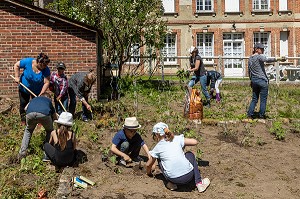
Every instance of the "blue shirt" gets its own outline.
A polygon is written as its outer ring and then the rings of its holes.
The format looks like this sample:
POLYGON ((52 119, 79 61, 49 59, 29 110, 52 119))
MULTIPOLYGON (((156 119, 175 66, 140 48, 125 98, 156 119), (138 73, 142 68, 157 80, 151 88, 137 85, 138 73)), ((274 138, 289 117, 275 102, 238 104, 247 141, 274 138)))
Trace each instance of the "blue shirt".
POLYGON ((29 102, 28 107, 26 111, 26 114, 33 113, 31 112, 36 112, 49 116, 49 115, 53 115, 55 112, 55 110, 52 104, 52 103, 51 99, 48 98, 43 96, 39 96, 34 98, 29 102))
POLYGON ((132 138, 132 139, 127 138, 123 129, 119 131, 115 134, 115 135, 112 140, 113 145, 114 144, 118 147, 120 147, 121 144, 126 141, 129 142, 130 145, 135 144, 140 144, 138 145, 143 146, 145 144, 143 140, 139 134, 137 132, 132 138))
POLYGON ((185 156, 184 152, 182 148, 184 147, 184 138, 183 134, 178 136, 174 136, 174 139, 171 141, 162 140, 158 142, 156 146, 150 151, 149 152, 151 156, 160 160, 164 169, 164 173, 167 177, 172 178, 176 178, 184 175, 188 173, 193 170, 193 166, 185 156))
MULTIPOLYGON (((47 67, 38 73, 35 73, 32 68, 32 61, 35 59, 33 58, 25 58, 21 60, 20 61, 20 68, 23 68, 23 72, 20 78, 20 82, 23 84, 34 93, 37 95, 39 95, 41 91, 44 84, 44 78, 49 77, 50 75, 50 70, 47 65, 47 67)), ((19 88, 21 92, 29 93, 24 87, 20 85, 19 88)))

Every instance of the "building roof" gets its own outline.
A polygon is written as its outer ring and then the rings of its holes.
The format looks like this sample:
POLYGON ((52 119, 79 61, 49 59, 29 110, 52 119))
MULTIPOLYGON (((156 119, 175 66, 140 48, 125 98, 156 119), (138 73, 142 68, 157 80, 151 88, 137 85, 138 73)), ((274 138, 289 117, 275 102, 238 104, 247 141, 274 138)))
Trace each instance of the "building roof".
POLYGON ((4 0, 2 1, 8 2, 17 6, 19 6, 25 9, 27 9, 49 17, 49 20, 53 20, 55 19, 60 20, 62 21, 87 30, 98 33, 103 39, 103 35, 102 31, 92 26, 86 24, 82 22, 77 21, 72 19, 56 13, 39 7, 26 3, 22 1, 16 0, 4 0))

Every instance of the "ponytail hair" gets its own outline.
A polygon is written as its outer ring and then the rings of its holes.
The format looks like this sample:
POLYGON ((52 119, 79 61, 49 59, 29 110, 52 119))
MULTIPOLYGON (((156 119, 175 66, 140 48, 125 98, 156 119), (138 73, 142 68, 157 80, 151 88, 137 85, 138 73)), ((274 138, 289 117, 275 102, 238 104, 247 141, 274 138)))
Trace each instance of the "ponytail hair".
POLYGON ((169 142, 173 141, 174 137, 174 135, 171 131, 170 132, 168 128, 166 128, 164 129, 165 135, 165 140, 167 141, 171 141, 169 142))
POLYGON ((63 151, 66 147, 67 139, 69 134, 68 133, 68 127, 64 125, 60 125, 59 129, 58 138, 58 143, 60 147, 61 151, 63 151))

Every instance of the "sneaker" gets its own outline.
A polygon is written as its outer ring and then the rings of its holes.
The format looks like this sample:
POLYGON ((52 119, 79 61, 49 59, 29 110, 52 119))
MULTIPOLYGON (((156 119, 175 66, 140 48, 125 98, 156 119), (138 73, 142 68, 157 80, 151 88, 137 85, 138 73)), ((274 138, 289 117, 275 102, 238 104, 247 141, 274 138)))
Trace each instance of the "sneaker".
POLYGON ((208 178, 204 178, 201 183, 200 181, 196 186, 199 192, 201 193, 205 191, 210 184, 210 180, 208 178))
POLYGON ((88 122, 88 120, 87 116, 83 115, 82 114, 82 119, 84 122, 88 122))
POLYGON ((42 160, 44 162, 50 162, 50 160, 48 156, 44 153, 44 156, 42 160))
POLYGON ((172 191, 177 189, 178 188, 177 185, 169 181, 168 182, 166 185, 167 188, 172 191))
POLYGON ((135 162, 140 162, 144 161, 143 158, 142 158, 139 156, 136 157, 131 159, 135 162))

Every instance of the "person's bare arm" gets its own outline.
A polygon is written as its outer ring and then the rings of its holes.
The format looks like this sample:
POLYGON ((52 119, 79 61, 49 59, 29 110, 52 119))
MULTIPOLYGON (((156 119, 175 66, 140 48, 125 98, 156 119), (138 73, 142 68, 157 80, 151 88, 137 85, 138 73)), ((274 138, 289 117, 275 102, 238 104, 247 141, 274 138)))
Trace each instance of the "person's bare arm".
POLYGON ((148 157, 149 160, 151 156, 149 153, 149 149, 147 145, 145 144, 142 146, 148 157))
POLYGON ((151 177, 153 174, 152 173, 152 169, 154 168, 152 168, 156 160, 157 159, 151 156, 150 157, 147 162, 146 165, 146 174, 151 177))
POLYGON ((84 98, 81 100, 85 107, 90 111, 91 111, 91 107, 85 99, 84 98))
POLYGON ((112 152, 117 155, 123 157, 123 159, 127 162, 131 162, 132 161, 130 157, 126 154, 120 151, 115 144, 112 144, 111 149, 112 152))
POLYGON ((55 132, 55 130, 53 130, 50 135, 49 143, 52 144, 54 142, 53 135, 55 132))
POLYGON ((197 71, 199 69, 200 65, 200 60, 196 60, 195 64, 195 68, 190 69, 190 71, 197 71))
POLYGON ((196 139, 190 138, 184 138, 184 145, 187 146, 194 146, 198 144, 198 141, 196 139))
POLYGON ((49 88, 50 82, 50 76, 46 77, 44 79, 44 84, 40 93, 39 96, 41 96, 41 94, 45 93, 48 88, 49 88))
POLYGON ((14 79, 16 83, 18 83, 19 85, 20 81, 20 61, 19 61, 15 63, 14 66, 15 79, 14 79))

